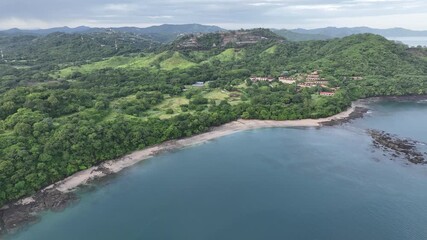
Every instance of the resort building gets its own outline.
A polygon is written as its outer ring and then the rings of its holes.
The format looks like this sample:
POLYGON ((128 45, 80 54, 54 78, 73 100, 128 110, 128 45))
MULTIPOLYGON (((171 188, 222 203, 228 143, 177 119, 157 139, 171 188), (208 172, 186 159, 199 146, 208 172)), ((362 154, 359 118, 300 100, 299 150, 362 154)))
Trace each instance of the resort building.
POLYGON ((195 87, 203 87, 204 86, 204 82, 197 82, 191 86, 195 87))
POLYGON ((310 83, 312 83, 320 85, 327 85, 329 82, 326 80, 313 80, 315 81, 310 81, 310 83))
POLYGON ((323 96, 333 96, 336 94, 333 92, 320 92, 320 95, 323 96))
POLYGON ((250 80, 254 82, 261 81, 266 81, 271 82, 275 80, 275 78, 271 77, 262 77, 252 76, 251 78, 250 76, 250 80))
POLYGON ((292 84, 296 83, 296 79, 295 78, 285 77, 279 77, 279 78, 278 80, 283 83, 286 84, 292 84))
POLYGON ((308 76, 307 74, 306 81, 325 81, 325 79, 324 78, 320 78, 320 76, 318 72, 319 71, 315 71, 310 74, 308 76))
POLYGON ((297 85, 300 87, 315 87, 319 85, 320 84, 318 84, 314 82, 304 82, 297 85))

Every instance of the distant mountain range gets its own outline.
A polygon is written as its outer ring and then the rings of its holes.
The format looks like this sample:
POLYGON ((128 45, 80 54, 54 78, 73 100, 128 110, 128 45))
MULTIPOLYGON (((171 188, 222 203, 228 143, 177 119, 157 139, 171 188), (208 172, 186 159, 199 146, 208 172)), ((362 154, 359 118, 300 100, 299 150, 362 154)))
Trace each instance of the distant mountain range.
MULTIPOLYGON (((160 42, 171 42, 181 35, 195 33, 210 33, 228 31, 217 26, 210 26, 198 24, 185 24, 181 25, 165 24, 164 25, 154 26, 145 28, 131 27, 105 28, 94 28, 83 26, 74 28, 64 27, 45 29, 30 30, 12 29, 0 31, 0 35, 47 35, 55 32, 72 33, 114 32, 118 32, 131 33, 141 35, 149 39, 160 42)), ((279 35, 284 37, 291 41, 325 40, 335 38, 341 38, 355 34, 368 33, 376 34, 386 37, 414 37, 427 36, 427 31, 417 31, 401 28, 377 29, 366 27, 343 28, 331 27, 326 28, 308 29, 299 28, 290 30, 284 29, 272 29, 272 31, 279 35)))
POLYGON ((290 30, 283 29, 277 30, 279 29, 272 29, 272 31, 278 35, 286 38, 287 40, 292 41, 300 41, 319 40, 324 40, 331 39, 334 38, 329 36, 318 34, 314 34, 302 33, 294 32, 290 30))
POLYGON ((84 26, 80 26, 80 27, 73 28, 65 27, 61 27, 45 29, 24 30, 16 28, 13 28, 8 30, 0 31, 1 34, 6 35, 45 35, 50 34, 55 32, 72 33, 80 33, 90 31, 92 28, 84 26))
POLYGON ((175 40, 178 36, 183 34, 198 33, 212 33, 214 32, 227 31, 217 26, 210 26, 198 24, 185 24, 181 25, 163 24, 165 25, 146 27, 148 28, 129 27, 107 28, 94 28, 83 26, 78 27, 74 28, 64 27, 45 29, 27 30, 23 30, 15 28, 3 31, 0 31, 0 34, 5 35, 47 35, 55 32, 72 33, 78 33, 109 32, 118 32, 131 33, 140 35, 144 35, 148 38, 156 41, 163 42, 169 42, 175 40))

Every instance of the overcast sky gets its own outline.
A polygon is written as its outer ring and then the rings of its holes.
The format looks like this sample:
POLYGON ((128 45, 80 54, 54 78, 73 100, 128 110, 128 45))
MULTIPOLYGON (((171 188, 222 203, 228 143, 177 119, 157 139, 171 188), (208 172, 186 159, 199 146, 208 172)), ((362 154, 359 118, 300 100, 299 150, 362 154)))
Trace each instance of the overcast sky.
POLYGON ((0 0, 0 29, 19 28, 31 29, 64 26, 76 27, 82 25, 97 27, 135 26, 142 27, 167 23, 179 24, 190 23, 197 23, 215 25, 230 29, 258 27, 289 28, 313 28, 331 26, 345 27, 366 26, 380 28, 402 27, 418 30, 427 30, 427 0, 61 0, 0 0))

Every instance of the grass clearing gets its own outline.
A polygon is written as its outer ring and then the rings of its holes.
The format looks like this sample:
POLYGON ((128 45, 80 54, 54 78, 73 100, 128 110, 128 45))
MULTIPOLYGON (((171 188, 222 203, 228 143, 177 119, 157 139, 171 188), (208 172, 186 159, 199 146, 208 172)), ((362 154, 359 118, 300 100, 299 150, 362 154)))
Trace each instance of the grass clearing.
POLYGON ((117 68, 136 69, 156 67, 157 63, 159 63, 160 67, 166 70, 171 70, 175 68, 183 69, 191 67, 197 64, 187 60, 178 52, 174 52, 172 56, 165 60, 161 61, 161 59, 171 53, 166 51, 159 54, 152 54, 145 56, 126 57, 120 56, 113 57, 97 62, 86 64, 79 66, 75 66, 67 67, 57 72, 52 74, 52 76, 58 76, 62 78, 69 77, 72 73, 76 72, 80 72, 86 74, 95 71, 107 68, 117 68))
POLYGON ((147 116, 153 117, 157 117, 161 119, 167 119, 175 116, 181 113, 182 113, 181 106, 187 104, 189 104, 189 100, 186 98, 182 96, 183 97, 170 97, 166 98, 163 102, 151 109, 146 112, 147 116), (172 114, 166 114, 167 109, 172 109, 174 113, 172 114))
POLYGON ((141 57, 135 58, 131 61, 128 63, 124 65, 118 66, 118 68, 123 68, 136 69, 145 68, 154 67, 155 63, 160 61, 160 59, 168 54, 168 52, 162 52, 164 53, 156 54, 151 54, 144 57, 141 57))
POLYGON ((68 67, 59 71, 60 78, 61 77, 66 77, 70 76, 73 72, 90 73, 90 72, 107 68, 115 68, 118 66, 126 64, 130 62, 133 58, 129 57, 117 56, 102 61, 86 64, 80 66, 76 66, 68 67))
POLYGON ((172 56, 172 57, 165 60, 160 63, 161 68, 167 70, 171 70, 176 68, 181 69, 183 69, 191 67, 196 65, 196 64, 185 59, 183 57, 179 52, 175 52, 172 56))
POLYGON ((275 45, 265 50, 262 54, 274 54, 275 53, 277 49, 277 45, 275 45))
POLYGON ((244 56, 245 52, 244 50, 237 50, 233 48, 229 48, 231 49, 228 49, 215 56, 212 57, 208 60, 203 62, 210 62, 216 60, 220 61, 221 62, 226 62, 238 60, 242 58, 244 56))
POLYGON ((242 84, 241 82, 241 84, 236 86, 237 89, 247 89, 248 87, 244 81, 242 84))
POLYGON ((220 101, 225 100, 229 98, 229 96, 228 92, 218 89, 213 90, 215 91, 211 91, 203 95, 206 98, 210 100, 218 100, 220 101))

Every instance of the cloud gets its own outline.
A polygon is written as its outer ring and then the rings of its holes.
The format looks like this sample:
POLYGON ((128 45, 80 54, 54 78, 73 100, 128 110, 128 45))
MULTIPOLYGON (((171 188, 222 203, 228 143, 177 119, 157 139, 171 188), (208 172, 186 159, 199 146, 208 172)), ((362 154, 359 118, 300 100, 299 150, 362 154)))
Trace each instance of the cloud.
POLYGON ((109 11, 126 12, 128 12, 136 10, 137 6, 132 4, 106 4, 103 8, 105 9, 103 10, 109 11))
POLYGON ((320 4, 316 5, 297 5, 288 7, 289 10, 311 10, 328 11, 335 11, 339 10, 342 6, 337 4, 320 4))
POLYGON ((353 26, 364 25, 375 27, 392 27, 397 26, 409 28, 427 29, 427 21, 416 17, 427 13, 427 1, 423 0, 215 0, 101 0, 35 0, 38 4, 28 4, 28 0, 0 0, 0 28, 4 29, 12 27, 31 28, 40 28, 66 25, 73 26, 83 25, 98 26, 143 26, 166 23, 191 23, 214 24, 229 28, 252 27, 278 27, 283 28, 337 26, 341 24, 340 19, 345 19, 346 24, 353 26), (402 16, 406 20, 399 22, 390 20, 389 16, 402 16))
POLYGON ((148 18, 153 19, 171 19, 174 17, 172 16, 147 16, 148 18))

